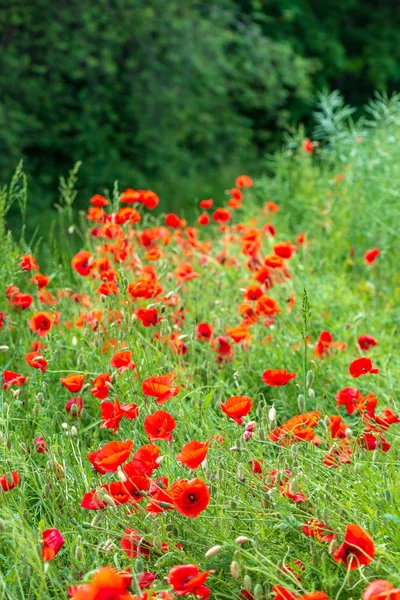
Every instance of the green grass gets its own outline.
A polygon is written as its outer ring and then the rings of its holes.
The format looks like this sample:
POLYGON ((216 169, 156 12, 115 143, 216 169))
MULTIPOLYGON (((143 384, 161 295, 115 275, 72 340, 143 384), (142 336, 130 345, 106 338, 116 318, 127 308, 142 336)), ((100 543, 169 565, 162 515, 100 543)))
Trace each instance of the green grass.
MULTIPOLYGON (((356 441, 365 428, 358 417, 336 408, 335 393, 347 386, 358 387, 365 396, 370 391, 379 398, 378 413, 387 406, 399 413, 399 249, 400 129, 396 121, 363 131, 363 142, 356 143, 357 132, 348 130, 309 156, 300 149, 283 150, 270 165, 271 176, 257 179, 230 224, 245 223, 260 227, 269 219, 261 213, 264 201, 273 200, 281 208, 273 220, 278 232, 274 241, 264 236, 260 257, 270 254, 275 241, 295 240, 296 235, 306 231, 308 242, 288 262, 291 278, 266 293, 276 299, 282 309, 271 328, 265 328, 262 319, 250 328, 252 338, 247 347, 232 343, 235 359, 218 365, 213 347, 195 338, 196 323, 207 320, 219 336, 240 323, 238 306, 243 300, 241 289, 254 282, 241 249, 239 234, 234 232, 231 243, 213 224, 201 230, 200 237, 210 242, 210 260, 206 262, 197 248, 186 258, 177 242, 171 242, 155 265, 164 293, 175 292, 186 315, 178 330, 189 350, 181 357, 153 338, 155 332, 165 337, 174 331, 173 307, 162 308, 162 296, 150 300, 131 302, 125 286, 136 278, 127 263, 117 265, 120 294, 101 299, 95 291, 100 282, 78 276, 69 265, 75 247, 95 250, 102 240, 90 238, 84 218, 71 235, 67 231, 70 216, 64 212, 63 235, 48 244, 47 269, 52 294, 67 288, 90 297, 91 307, 86 309, 64 296, 51 309, 41 307, 28 273, 19 271, 19 256, 28 249, 23 239, 18 245, 4 235, 1 280, 0 310, 10 316, 1 331, 1 367, 30 376, 18 395, 2 390, 0 421, 1 444, 0 475, 15 470, 20 473, 21 485, 0 495, 0 597, 9 600, 67 598, 67 588, 103 565, 156 572, 155 590, 170 589, 165 578, 172 566, 191 563, 215 571, 207 580, 213 598, 236 599, 246 584, 258 598, 273 598, 272 586, 280 584, 300 594, 321 589, 333 600, 358 600, 371 579, 386 579, 400 587, 400 501, 398 487, 400 452, 400 424, 391 425, 385 436, 392 446, 388 452, 364 450, 356 441), (115 477, 95 473, 86 455, 109 441, 132 439, 136 450, 148 441, 143 426, 144 417, 160 408, 172 413, 177 423, 172 442, 157 441, 164 459, 154 475, 175 479, 198 477, 207 483, 212 497, 206 510, 192 520, 172 510, 151 518, 141 507, 132 514, 125 506, 104 508, 99 522, 91 524, 95 514, 79 507, 84 493, 115 477), (86 382, 100 373, 112 372, 108 361, 115 350, 102 351, 108 338, 127 346, 137 367, 137 380, 130 370, 115 376, 109 398, 139 405, 139 418, 133 421, 122 420, 117 434, 101 428, 99 401, 86 389, 82 392, 85 408, 79 420, 65 412, 65 402, 72 396, 58 381, 68 373, 86 373, 86 382), (351 572, 333 560, 327 545, 304 535, 300 525, 314 516, 326 522, 337 534, 340 544, 347 524, 356 523, 370 533, 376 546, 376 559, 369 565, 351 572), (284 448, 269 441, 269 409, 275 406, 278 424, 301 412, 303 400, 307 411, 316 409, 323 415, 315 433, 322 439, 320 447, 303 441, 284 448), (324 466, 323 459, 331 442, 322 422, 326 416, 340 414, 352 430, 352 463, 335 469, 324 466), (23 359, 35 337, 27 322, 37 310, 59 311, 61 320, 44 339, 47 373, 31 369, 23 359), (248 418, 258 423, 252 440, 243 442, 243 429, 221 412, 220 403, 234 395, 249 395, 254 405, 248 418), (142 395, 141 382, 148 377, 174 371, 182 390, 162 407, 142 395), (292 485, 299 486, 309 500, 298 504, 264 488, 264 475, 272 469, 290 469, 292 485), (148 561, 128 559, 118 544, 126 527, 136 528, 156 546, 148 561), (357 336, 368 333, 379 341, 367 354, 381 373, 352 380, 347 369, 359 355, 357 336), (184 444, 192 439, 211 442, 206 464, 192 474, 174 459, 184 444), (121 311, 121 321, 96 330, 64 326, 92 309, 121 311), (41 559, 41 531, 55 527, 64 535, 65 543, 59 554, 46 566, 41 559), (313 349, 320 333, 327 329, 347 347, 323 359, 314 358, 313 349), (5 291, 11 283, 34 296, 33 305, 26 311, 15 311, 7 305, 5 291), (282 388, 267 387, 260 377, 265 370, 282 368, 296 372, 298 377, 282 388), (156 327, 145 328, 131 316, 135 307, 155 304, 162 319, 156 327), (170 274, 181 261, 191 261, 199 277, 180 286, 170 274), (305 568, 300 581, 280 571, 281 565, 301 559, 305 568), (365 266, 362 254, 374 246, 382 251, 374 266, 365 266), (38 455, 32 440, 43 435, 49 451, 38 455), (224 248, 237 265, 221 264, 214 259, 224 248), (263 462, 263 477, 251 473, 250 464, 253 459, 263 462), (223 546, 217 557, 205 558, 205 552, 214 545, 223 546), (230 575, 232 560, 241 566, 238 580, 230 575), (285 307, 293 289, 296 302, 290 314, 285 307), (244 546, 234 543, 238 535, 250 538, 244 546), (312 387, 305 382, 310 369, 314 375, 312 387), (222 446, 212 439, 217 434, 225 438, 222 446), (160 552, 161 542, 167 542, 169 552, 160 552), (305 289, 310 309, 304 311, 305 289)), ((144 249, 135 240, 131 243, 146 265, 144 249)), ((137 232, 155 222, 146 214, 137 232)))

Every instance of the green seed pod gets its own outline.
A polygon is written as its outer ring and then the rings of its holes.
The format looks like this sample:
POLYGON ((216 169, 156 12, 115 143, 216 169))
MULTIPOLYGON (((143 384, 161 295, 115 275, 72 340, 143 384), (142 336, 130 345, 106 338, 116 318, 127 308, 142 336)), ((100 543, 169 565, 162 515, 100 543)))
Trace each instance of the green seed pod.
POLYGON ((91 527, 95 527, 99 524, 103 517, 103 514, 100 512, 98 512, 94 517, 91 522, 90 525, 91 527))
POLYGON ((303 394, 300 394, 298 397, 298 407, 300 412, 303 413, 305 410, 305 399, 303 394))
POLYGON ((75 549, 75 558, 77 562, 82 562, 83 556, 83 549, 81 545, 77 545, 75 549))
POLYGON ((390 504, 391 504, 393 499, 392 500, 392 495, 390 490, 388 489, 387 488, 384 492, 384 496, 387 503, 390 504))
POLYGON ((254 588, 253 595, 255 599, 256 600, 261 600, 263 596, 263 589, 261 585, 260 584, 256 584, 254 588))
POLYGON ((354 471, 356 474, 360 474, 361 472, 361 465, 360 467, 359 463, 355 463, 354 467, 354 471))
POLYGON ((314 381, 315 376, 313 371, 311 370, 310 369, 307 373, 306 378, 306 384, 307 388, 311 388, 312 385, 314 381))
POLYGON ((5 521, 2 519, 0 519, 0 531, 4 531, 3 532, 7 529, 5 521))
POLYGON ((90 529, 92 528, 92 524, 87 522, 83 522, 82 524, 82 528, 86 529, 90 529))
POLYGON ((261 428, 258 431, 258 435, 259 439, 265 441, 267 439, 267 435, 265 429, 261 428))
POLYGON ((308 395, 311 399, 315 399, 315 390, 313 388, 309 388, 308 391, 308 395))
POLYGON ((135 564, 135 571, 137 575, 142 575, 144 571, 144 568, 143 559, 139 556, 136 561, 135 564))

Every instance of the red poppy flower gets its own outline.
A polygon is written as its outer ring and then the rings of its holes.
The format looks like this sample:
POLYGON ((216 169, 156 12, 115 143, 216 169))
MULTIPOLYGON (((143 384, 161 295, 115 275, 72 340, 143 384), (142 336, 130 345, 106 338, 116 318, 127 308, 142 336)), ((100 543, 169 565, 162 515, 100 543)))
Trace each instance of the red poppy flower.
POLYGON ((226 209, 223 208, 219 208, 214 211, 213 216, 214 221, 218 223, 224 223, 230 220, 231 218, 231 213, 226 209))
POLYGON ((200 201, 199 206, 200 208, 205 209, 211 209, 213 205, 214 201, 213 199, 208 199, 200 201))
POLYGON ((78 397, 74 397, 67 402, 65 406, 66 411, 71 414, 78 417, 81 417, 83 408, 83 401, 82 397, 76 396, 78 397))
POLYGON ((282 386, 286 385, 289 381, 298 375, 295 373, 289 373, 284 369, 273 370, 269 369, 262 374, 262 378, 265 384, 271 386, 282 386))
POLYGON ((136 419, 139 413, 137 404, 122 404, 121 406, 117 397, 114 402, 109 402, 105 401, 100 404, 102 422, 100 426, 102 428, 112 429, 115 434, 118 430, 119 424, 123 417, 129 420, 136 419))
POLYGON ((152 414, 147 416, 144 421, 144 428, 147 434, 149 441, 160 439, 171 441, 172 439, 172 432, 176 427, 175 419, 167 411, 159 410, 152 414))
POLYGON ((127 576, 126 572, 119 572, 110 566, 100 568, 94 575, 91 582, 75 586, 73 593, 72 600, 135 600, 135 597, 127 593, 127 588, 129 587, 131 578, 127 576))
POLYGON ((275 254, 279 257, 283 259, 290 259, 297 249, 296 245, 295 245, 291 242, 279 242, 273 246, 273 250, 275 254))
POLYGON ((367 250, 364 255, 364 258, 365 264, 370 265, 374 263, 377 258, 380 254, 380 250, 378 248, 374 248, 374 249, 367 250))
POLYGON ((157 308, 153 308, 147 309, 140 308, 135 311, 136 318, 137 317, 145 327, 154 326, 162 319, 158 315, 157 308))
POLYGON ((47 312, 38 312, 31 317, 30 324, 30 329, 40 337, 43 337, 47 335, 51 328, 54 318, 52 314, 47 312))
POLYGON ((32 352, 25 355, 25 359, 29 366, 30 366, 36 369, 40 369, 44 374, 46 372, 47 362, 43 356, 40 353, 36 352, 32 352))
POLYGON ((358 345, 361 350, 366 351, 375 346, 378 344, 377 340, 371 335, 366 334, 358 337, 358 345))
POLYGON ((198 478, 189 481, 184 479, 175 481, 170 488, 170 493, 173 505, 178 512, 188 517, 192 518, 197 516, 207 508, 210 498, 209 490, 206 484, 198 478))
POLYGON ((108 200, 101 195, 100 194, 95 194, 90 200, 90 204, 91 202, 92 206, 101 208, 108 205, 109 204, 108 200))
POLYGON ((88 510, 101 510, 105 508, 107 504, 104 500, 100 499, 100 496, 98 492, 104 490, 104 493, 109 493, 109 485, 104 485, 99 488, 97 488, 88 492, 84 495, 80 505, 82 508, 86 508, 88 510))
POLYGON ((146 541, 142 534, 141 534, 136 530, 130 527, 124 531, 124 534, 120 541, 120 545, 125 554, 130 558, 136 558, 140 556, 148 560, 150 553, 152 546, 150 542, 146 541))
POLYGON ((338 536, 324 523, 319 522, 317 519, 309 519, 302 527, 303 533, 307 536, 314 538, 321 542, 330 542, 338 536))
POLYGON ((90 391, 92 395, 98 399, 102 400, 108 397, 109 393, 109 389, 106 383, 111 383, 110 376, 108 373, 100 374, 94 379, 93 386, 90 391))
POLYGON ((205 226, 209 224, 210 222, 210 218, 208 214, 207 213, 203 213, 198 217, 197 221, 200 226, 205 226))
POLYGON ((144 445, 135 452, 130 462, 123 466, 123 471, 128 478, 135 476, 146 476, 151 477, 154 470, 159 467, 158 461, 160 454, 160 449, 158 446, 151 444, 144 445))
POLYGON ((213 333, 213 327, 209 324, 204 322, 197 324, 197 339, 200 340, 208 341, 210 340, 213 333))
POLYGON ((21 270, 26 271, 39 270, 39 267, 34 257, 31 255, 26 254, 26 255, 21 256, 20 261, 20 266, 21 270))
POLYGON ((73 393, 77 393, 81 391, 84 381, 85 375, 75 374, 70 374, 65 377, 60 379, 60 381, 65 388, 69 391, 73 393))
POLYGON ((381 432, 372 430, 366 430, 360 435, 357 441, 359 446, 363 446, 365 450, 369 451, 373 451, 378 448, 387 453, 391 446, 389 442, 385 439, 381 432))
POLYGON ((186 565, 179 565, 171 568, 167 578, 168 583, 172 586, 174 591, 177 596, 182 596, 192 594, 199 597, 203 600, 205 600, 209 597, 210 591, 204 584, 209 575, 212 571, 200 572, 197 566, 190 564, 186 565))
POLYGON ((72 268, 79 274, 82 276, 88 276, 91 272, 93 267, 93 263, 94 259, 90 252, 83 250, 79 252, 72 258, 71 263, 72 268))
POLYGON ((111 367, 118 369, 119 373, 123 373, 127 369, 129 368, 133 370, 137 367, 132 361, 132 352, 125 350, 127 351, 121 351, 113 355, 110 361, 111 367))
POLYGON ((144 395, 155 397, 157 404, 162 404, 178 394, 180 390, 180 386, 173 386, 175 375, 169 373, 163 375, 150 377, 142 382, 142 390, 144 395))
POLYGON ((3 373, 3 388, 4 390, 8 390, 11 386, 15 385, 19 387, 23 386, 25 383, 27 379, 26 377, 15 372, 13 372, 8 370, 4 370, 3 373))
POLYGON ((375 546, 373 541, 371 535, 356 524, 348 524, 346 528, 344 540, 340 547, 336 550, 332 556, 336 562, 343 562, 347 570, 354 570, 362 565, 368 565, 373 561, 375 554, 375 546))
POLYGON ((220 403, 221 410, 235 421, 240 426, 243 422, 243 418, 249 413, 252 408, 252 401, 250 397, 246 396, 232 396, 224 403, 226 404, 220 403))
POLYGON ((364 591, 362 596, 362 600, 400 600, 400 588, 394 588, 393 584, 386 580, 373 580, 364 591))
POLYGON ((40 273, 38 273, 33 276, 30 280, 31 283, 35 283, 38 287, 40 289, 45 288, 48 284, 50 280, 50 278, 40 273))
POLYGON ((20 477, 18 473, 19 472, 13 471, 10 473, 5 474, 1 476, 0 477, 0 485, 1 489, 5 492, 9 491, 16 487, 19 483, 20 481, 20 477))
POLYGON ((176 228, 184 226, 182 225, 183 221, 181 220, 179 216, 173 213, 170 213, 165 216, 165 222, 166 226, 168 226, 172 228, 176 228))
POLYGON ((45 562, 52 560, 58 553, 64 544, 65 540, 61 534, 57 529, 48 529, 42 532, 42 557, 45 562))
POLYGON ((249 301, 256 301, 261 297, 263 296, 263 292, 260 286, 256 284, 252 285, 250 285, 245 289, 243 294, 245 299, 249 301))
POLYGON ((271 297, 267 296, 261 296, 257 301, 255 306, 255 310, 256 314, 261 315, 269 315, 271 316, 279 313, 281 310, 276 300, 271 297))
POLYGON ((252 187, 253 183, 253 181, 249 176, 245 175, 241 175, 236 178, 235 184, 237 188, 248 188, 252 187))
POLYGON ((294 416, 287 422, 273 430, 268 436, 271 441, 276 442, 284 446, 289 445, 298 441, 313 441, 315 437, 314 427, 318 424, 321 414, 317 411, 313 411, 303 414, 294 416))
POLYGON ((203 462, 206 457, 208 450, 209 444, 208 440, 204 443, 195 440, 191 441, 184 445, 181 451, 176 457, 179 462, 191 469, 196 469, 203 462))
POLYGON ((100 449, 87 455, 94 468, 100 473, 103 474, 109 472, 115 472, 119 466, 127 460, 131 452, 134 445, 132 441, 128 440, 124 442, 114 441, 108 443, 100 449))
POLYGON ((149 490, 148 495, 150 498, 149 502, 146 506, 146 510, 148 513, 153 515, 158 514, 167 510, 173 510, 174 508, 168 485, 168 479, 165 477, 160 477, 152 480, 149 490))
POLYGON ((313 153, 314 146, 312 141, 307 138, 303 141, 302 146, 303 149, 306 153, 311 154, 313 153))
POLYGON ((358 358, 351 363, 349 367, 349 371, 350 375, 354 378, 358 378, 359 376, 364 375, 368 373, 375 374, 379 374, 379 369, 373 368, 371 359, 367 358, 358 358))
POLYGON ((43 453, 48 452, 48 448, 45 442, 43 437, 35 437, 34 440, 36 447, 38 453, 43 453))

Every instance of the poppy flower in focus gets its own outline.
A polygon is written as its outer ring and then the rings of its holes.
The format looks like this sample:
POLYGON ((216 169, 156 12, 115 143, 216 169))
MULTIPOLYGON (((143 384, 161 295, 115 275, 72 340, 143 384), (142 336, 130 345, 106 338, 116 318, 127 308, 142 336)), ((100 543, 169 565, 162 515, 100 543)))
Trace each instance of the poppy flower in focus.
POLYGON ((47 335, 51 328, 52 324, 54 318, 52 314, 47 312, 38 312, 33 315, 30 321, 30 329, 40 337, 43 337, 47 335))
POLYGON ((370 348, 375 347, 378 343, 376 339, 371 335, 366 334, 358 337, 358 344, 359 348, 363 351, 368 351, 370 348))
POLYGON ((200 441, 193 440, 184 445, 180 453, 176 457, 179 462, 184 465, 191 469, 196 469, 205 459, 208 451, 209 443, 207 440, 205 443, 198 442, 200 441))
POLYGON ((85 375, 75 374, 70 374, 65 377, 60 379, 60 381, 65 388, 72 393, 76 393, 80 392, 83 386, 85 375))
POLYGON ((175 375, 170 373, 162 375, 150 377, 142 382, 142 393, 147 396, 155 397, 157 404, 162 404, 178 394, 180 390, 180 386, 178 385, 173 386, 175 375))
POLYGON ((109 393, 109 389, 107 385, 111 383, 110 376, 108 373, 100 374, 94 379, 93 386, 90 391, 92 395, 98 399, 102 400, 108 397, 109 393))
POLYGON ((128 479, 134 476, 152 476, 154 470, 155 470, 159 467, 158 460, 160 456, 160 447, 153 444, 145 444, 135 452, 130 462, 124 465, 123 470, 128 479))
POLYGON ((380 369, 373 368, 371 359, 367 358, 360 358, 355 360, 350 364, 349 369, 350 374, 353 378, 357 378, 361 376, 369 373, 374 374, 378 374, 380 369))
POLYGON ((203 600, 207 600, 210 594, 210 591, 204 584, 208 577, 208 575, 214 571, 200 572, 198 566, 192 564, 180 565, 171 568, 167 577, 167 581, 172 587, 177 596, 182 596, 191 594, 199 597, 203 600))
POLYGON ((19 387, 23 386, 25 383, 27 379, 26 377, 15 372, 10 371, 8 370, 4 370, 3 373, 3 388, 4 390, 8 390, 11 386, 15 385, 19 387))
POLYGON ((40 369, 44 374, 46 372, 47 362, 43 356, 40 353, 36 352, 32 352, 25 355, 25 359, 29 366, 30 366, 36 369, 40 369))
POLYGON ((184 479, 175 481, 170 488, 170 495, 176 511, 190 518, 193 518, 197 516, 207 508, 210 499, 210 495, 208 487, 202 480, 196 478, 189 481, 184 479))
POLYGON ((176 422, 172 415, 165 411, 159 410, 152 414, 147 416, 144 421, 144 428, 147 434, 149 441, 160 439, 171 441, 172 439, 172 432, 176 427, 176 422))
POLYGON ((130 421, 138 417, 139 411, 136 404, 120 404, 117 397, 114 402, 110 402, 106 401, 102 402, 100 406, 102 422, 100 426, 102 428, 112 429, 115 434, 118 430, 119 424, 123 417, 130 421))
POLYGON ((295 442, 302 441, 313 441, 315 437, 314 427, 318 424, 321 414, 317 411, 312 411, 310 412, 294 416, 285 423, 272 431, 268 436, 271 441, 276 442, 283 446, 290 445, 295 442))
POLYGON ((48 529, 42 532, 42 557, 45 562, 52 560, 58 553, 64 544, 65 540, 61 534, 57 529, 48 529))
POLYGON ((364 591, 362 596, 362 600, 400 600, 400 588, 395 588, 393 584, 386 580, 373 580, 364 591))
POLYGON ((128 440, 124 442, 114 441, 108 443, 100 449, 87 455, 88 460, 89 459, 93 466, 99 473, 104 474, 108 472, 116 472, 117 468, 128 459, 134 445, 132 441, 128 440))
POLYGON ((0 477, 0 488, 5 492, 9 491, 16 487, 19 483, 20 481, 20 477, 18 473, 19 472, 13 471, 10 473, 5 474, 1 476, 0 477))
POLYGON ((377 248, 373 249, 371 249, 366 251, 364 255, 364 260, 366 265, 370 265, 374 263, 380 254, 380 250, 377 248))
POLYGON ((231 396, 225 403, 220 403, 221 410, 235 421, 240 426, 243 422, 243 417, 247 416, 252 408, 252 399, 247 396, 231 396))
POLYGON ((282 386, 286 385, 289 381, 298 375, 295 373, 289 373, 284 369, 272 370, 270 369, 265 371, 262 375, 262 379, 266 385, 273 386, 282 386))
POLYGON ((373 561, 375 554, 375 546, 370 534, 359 526, 355 524, 347 524, 345 534, 344 541, 338 549, 331 555, 336 562, 344 563, 346 569, 353 570, 357 569, 360 565, 368 565, 373 561))
POLYGON ((132 353, 129 351, 120 351, 112 356, 110 363, 111 367, 118 369, 119 373, 123 373, 127 369, 135 369, 136 365, 132 361, 132 353))

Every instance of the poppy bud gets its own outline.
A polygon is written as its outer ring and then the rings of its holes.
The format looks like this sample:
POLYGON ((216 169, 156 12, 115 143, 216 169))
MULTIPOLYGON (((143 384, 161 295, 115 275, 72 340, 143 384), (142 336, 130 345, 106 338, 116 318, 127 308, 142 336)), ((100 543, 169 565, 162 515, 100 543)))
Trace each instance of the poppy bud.
POLYGON ((81 562, 83 558, 83 550, 81 546, 82 545, 77 545, 75 549, 75 560, 76 558, 77 562, 81 562))
POLYGON ((173 505, 169 503, 161 501, 160 502, 160 508, 164 509, 173 508, 173 505))
POLYGON ((90 525, 90 527, 95 527, 99 524, 103 517, 103 514, 100 512, 98 512, 94 517, 91 522, 90 525))
POLYGON ((249 592, 251 592, 252 586, 252 581, 250 576, 249 575, 245 575, 243 580, 244 588, 249 592))
POLYGON ((238 478, 241 482, 244 478, 244 473, 242 465, 239 464, 238 467, 238 478))
POLYGON ((6 524, 4 520, 0 519, 0 531, 4 532, 6 529, 6 524))
POLYGON ((163 456, 159 456, 155 461, 157 465, 159 465, 164 461, 165 457, 163 456))
POLYGON ((330 418, 327 414, 327 416, 325 416, 324 421, 327 428, 330 426, 330 418))
POLYGON ((330 542, 329 547, 329 552, 330 554, 334 554, 336 551, 338 547, 338 544, 336 539, 334 539, 330 542))
POLYGON ((135 570, 137 575, 142 575, 144 571, 144 567, 142 558, 139 556, 136 561, 135 564, 135 570))
POLYGON ((10 438, 9 437, 6 441, 6 447, 9 451, 11 449, 12 443, 10 438))
POLYGON ((294 478, 289 481, 289 491, 291 495, 294 495, 299 491, 300 487, 298 480, 295 478, 294 478))
POLYGON ((18 390, 14 390, 13 389, 12 394, 14 398, 18 398, 18 397, 20 394, 20 389, 16 389, 18 390))
POLYGON ((76 336, 73 336, 72 339, 72 345, 75 346, 77 345, 77 340, 76 336))
POLYGON ((37 401, 41 404, 44 402, 44 396, 42 392, 39 392, 36 396, 37 401))
POLYGON ((314 372, 311 370, 310 369, 307 373, 306 378, 306 384, 307 388, 311 388, 312 385, 315 377, 314 372))
POLYGON ((392 495, 390 490, 388 489, 387 488, 384 492, 384 496, 387 503, 390 504, 392 503, 392 495))
POLYGON ((91 523, 85 522, 82 523, 82 528, 87 529, 91 529, 92 526, 91 523))
POLYGON ((230 504, 232 509, 235 510, 237 509, 237 505, 236 501, 232 499, 230 504))
POLYGON ((218 545, 216 545, 212 547, 205 553, 205 557, 207 558, 211 558, 215 556, 221 552, 222 546, 218 545))
POLYGON ((235 541, 236 544, 242 545, 248 542, 249 540, 249 538, 245 536, 238 536, 235 541))
POLYGON ((78 431, 76 427, 77 426, 72 426, 70 431, 71 435, 71 436, 76 437, 78 435, 78 431))
POLYGON ((352 437, 352 430, 350 428, 346 428, 345 431, 345 435, 347 439, 351 439, 352 437))
POLYGON ((63 424, 62 422, 62 429, 65 431, 69 430, 68 429, 68 424, 64 422, 63 424))
POLYGON ((303 394, 300 394, 298 397, 298 406, 300 413, 304 413, 305 409, 305 399, 303 394))
POLYGON ((258 432, 259 438, 261 440, 266 440, 267 438, 266 432, 265 429, 261 428, 260 428, 258 432))
POLYGON ((107 494, 104 494, 104 501, 108 506, 112 507, 116 507, 116 505, 115 501, 112 497, 107 494))
POLYGON ((236 561, 232 561, 230 565, 230 571, 231 575, 234 579, 238 579, 240 575, 240 567, 238 563, 236 561))
POLYGON ((261 600, 263 597, 263 589, 261 585, 260 584, 256 584, 254 588, 253 595, 255 599, 256 600, 261 600))
POLYGON ((0 352, 7 352, 9 350, 9 346, 5 345, 1 345, 0 348, 0 352))
POLYGON ((372 455, 372 462, 376 462, 378 460, 379 456, 379 450, 378 449, 374 450, 374 451, 372 455))
POLYGON ((35 403, 32 409, 32 411, 35 416, 39 415, 40 411, 40 405, 36 403, 35 403))
POLYGON ((308 395, 311 399, 315 399, 315 390, 313 388, 309 388, 308 391, 308 395))
POLYGON ((273 423, 276 421, 276 417, 277 415, 276 410, 274 406, 272 406, 269 411, 268 416, 270 422, 273 423))

